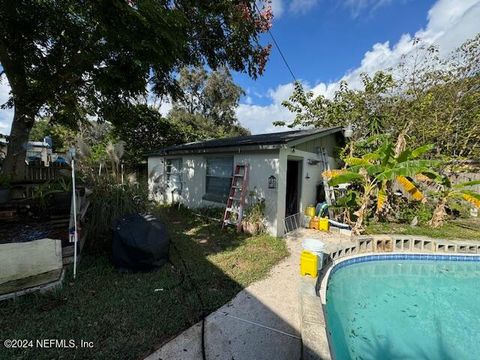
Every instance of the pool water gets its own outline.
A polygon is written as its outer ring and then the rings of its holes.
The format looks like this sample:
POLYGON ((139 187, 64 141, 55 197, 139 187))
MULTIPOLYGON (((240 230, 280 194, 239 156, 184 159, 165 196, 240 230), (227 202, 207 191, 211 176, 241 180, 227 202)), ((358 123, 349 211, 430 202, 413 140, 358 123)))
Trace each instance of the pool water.
POLYGON ((480 262, 437 260, 380 260, 353 264, 340 268, 331 275, 327 291, 326 307, 327 323, 332 351, 336 359, 473 359, 480 359, 480 262))

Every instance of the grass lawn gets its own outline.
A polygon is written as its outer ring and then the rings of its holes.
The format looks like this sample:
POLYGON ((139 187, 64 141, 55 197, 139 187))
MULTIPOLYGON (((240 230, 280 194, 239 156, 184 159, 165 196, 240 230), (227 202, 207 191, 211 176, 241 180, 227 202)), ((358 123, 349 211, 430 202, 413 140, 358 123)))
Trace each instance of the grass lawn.
MULTIPOLYGON (((94 348, 46 349, 29 348, 21 350, 7 350, 1 345, 0 358, 49 359, 55 358, 100 359, 110 358, 139 359, 153 351, 162 344, 198 321, 202 313, 200 302, 190 281, 182 275, 185 271, 175 249, 171 248, 171 260, 175 266, 168 264, 155 273, 120 273, 115 270, 107 257, 84 255, 79 266, 77 279, 73 281, 69 268, 62 289, 42 295, 28 295, 17 300, 0 303, 0 340, 9 339, 61 339, 93 342, 94 348)), ((219 224, 195 216, 187 210, 168 208, 158 208, 158 214, 169 226, 171 236, 187 266, 189 273, 200 293, 207 313, 214 311, 233 297, 247 285, 265 276, 271 268, 288 254, 284 241, 267 235, 248 236, 236 233, 232 228, 222 232, 219 224)))
POLYGON ((426 237, 449 239, 459 239, 480 240, 480 219, 476 218, 472 218, 468 219, 459 219, 445 223, 441 228, 433 229, 427 226, 417 226, 413 227, 408 224, 384 223, 371 224, 367 226, 366 234, 392 234, 415 235, 428 236, 426 237))

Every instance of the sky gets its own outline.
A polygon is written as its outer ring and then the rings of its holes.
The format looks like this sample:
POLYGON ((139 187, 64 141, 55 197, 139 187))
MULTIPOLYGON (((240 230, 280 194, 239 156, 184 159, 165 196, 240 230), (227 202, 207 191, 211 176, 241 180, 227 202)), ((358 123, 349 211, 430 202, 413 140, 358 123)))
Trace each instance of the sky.
MULTIPOLYGON (((272 5, 275 19, 271 30, 296 78, 315 93, 331 97, 340 80, 346 80, 354 89, 360 86, 359 75, 364 72, 372 74, 376 71, 394 66, 399 62, 402 55, 412 50, 411 41, 413 37, 421 38, 424 42, 437 44, 440 48, 441 54, 447 54, 480 31, 480 0, 273 0, 272 5)), ((235 81, 245 89, 246 93, 237 110, 237 116, 241 124, 255 133, 281 131, 285 129, 271 125, 273 121, 288 121, 293 119, 293 115, 280 104, 293 92, 293 80, 277 50, 273 47, 269 63, 263 76, 255 81, 242 74, 235 74, 235 81)))
MULTIPOLYGON (((273 0, 272 7, 275 18, 271 30, 297 79, 316 94, 332 96, 340 80, 346 80, 354 89, 360 85, 359 76, 363 72, 372 74, 376 71, 394 66, 400 61, 401 56, 412 50, 412 37, 419 37, 425 42, 439 45, 441 54, 447 54, 480 31, 480 0, 273 0)), ((280 104, 293 92, 293 79, 274 46, 264 74, 254 81, 244 74, 234 73, 234 79, 246 91, 236 112, 239 122, 253 133, 277 132, 285 129, 271 125, 275 121, 290 121, 294 116, 280 104)), ((9 133, 13 114, 11 110, 0 110, 0 133, 9 133)), ((4 77, 0 82, 0 105, 8 99, 9 85, 4 77)), ((266 33, 262 40, 265 44, 272 41, 266 33)), ((165 112, 170 108, 166 103, 160 111, 165 112)))

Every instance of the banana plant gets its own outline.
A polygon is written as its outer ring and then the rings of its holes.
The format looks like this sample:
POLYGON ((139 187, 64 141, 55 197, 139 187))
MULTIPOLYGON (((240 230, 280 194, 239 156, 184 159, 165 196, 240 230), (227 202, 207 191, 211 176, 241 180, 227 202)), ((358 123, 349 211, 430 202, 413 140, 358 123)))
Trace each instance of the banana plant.
POLYGON ((432 179, 441 177, 435 170, 440 163, 434 160, 418 159, 432 149, 434 145, 426 145, 412 150, 406 149, 396 156, 393 143, 388 139, 375 150, 360 157, 349 157, 345 159, 347 169, 327 171, 322 174, 329 180, 329 185, 333 186, 345 183, 356 183, 362 186, 362 194, 359 208, 353 213, 357 218, 353 226, 354 233, 359 234, 364 230, 363 225, 372 199, 376 199, 376 216, 386 209, 389 201, 389 194, 392 186, 395 182, 402 188, 404 192, 409 194, 412 201, 423 201, 425 197, 412 179, 419 175, 432 179))
POLYGON ((440 182, 441 189, 440 192, 440 198, 433 212, 432 218, 429 222, 429 225, 434 228, 442 226, 447 216, 446 209, 448 202, 454 199, 457 199, 468 202, 474 206, 480 209, 480 194, 471 190, 470 186, 478 185, 480 184, 480 180, 464 182, 457 184, 452 184, 450 180, 447 176, 443 176, 440 182))

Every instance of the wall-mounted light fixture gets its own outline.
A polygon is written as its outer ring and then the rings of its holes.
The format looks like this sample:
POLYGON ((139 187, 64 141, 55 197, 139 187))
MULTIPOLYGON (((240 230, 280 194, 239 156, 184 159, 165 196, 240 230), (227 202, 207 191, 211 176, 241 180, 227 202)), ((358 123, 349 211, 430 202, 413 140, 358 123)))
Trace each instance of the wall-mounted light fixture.
POLYGON ((306 180, 310 179, 309 173, 307 171, 305 178, 306 179, 308 179, 306 180))
POLYGON ((277 185, 277 180, 275 176, 271 175, 268 179, 268 189, 276 189, 277 185))

